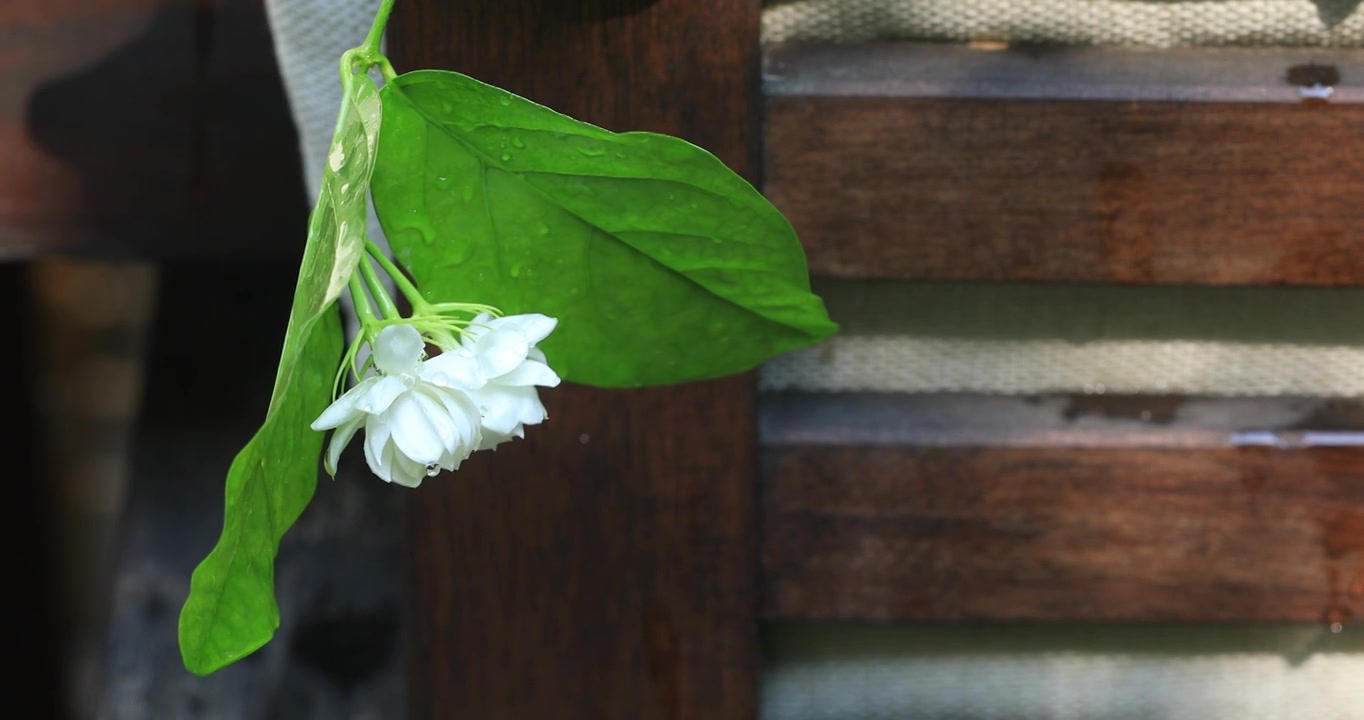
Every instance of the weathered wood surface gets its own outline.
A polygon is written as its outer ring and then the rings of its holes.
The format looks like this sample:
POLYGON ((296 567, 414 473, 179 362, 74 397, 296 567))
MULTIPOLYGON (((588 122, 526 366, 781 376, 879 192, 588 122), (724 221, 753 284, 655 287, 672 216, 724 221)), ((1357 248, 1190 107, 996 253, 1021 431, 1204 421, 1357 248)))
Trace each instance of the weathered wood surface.
MULTIPOLYGON (((755 519, 756 450, 753 379, 740 378, 681 387, 612 392, 569 386, 542 393, 551 418, 522 441, 468 461, 456 475, 430 479, 409 499, 407 524, 410 672, 414 718, 737 719, 755 717, 758 674, 755 519)), ((398 68, 451 67, 611 130, 642 129, 674 133, 706 147, 752 178, 758 150, 758 2, 754 0, 562 3, 543 0, 460 2, 411 0, 398 4, 388 35, 398 68)))
POLYGON ((240 253, 288 255, 301 248, 306 212, 303 186, 297 165, 297 144, 277 71, 262 0, 98 0, 11 0, 0 5, 0 68, 7 80, 0 88, 0 260, 60 252, 127 257, 214 257, 240 253))
POLYGON ((1281 620, 1343 622, 1364 614, 1364 448, 1281 450, 1269 448, 1149 449, 820 446, 805 445, 765 449, 762 534, 764 614, 773 619, 1260 622, 1281 620))
MULTIPOLYGON (((809 51, 790 47, 770 60, 764 191, 788 216, 806 244, 813 273, 835 277, 1153 283, 1350 285, 1364 283, 1364 268, 1352 260, 1364 247, 1364 110, 1364 90, 1349 82, 1332 101, 1239 103, 1231 74, 1214 75, 1224 86, 1219 97, 1194 101, 1212 91, 1193 83, 1181 91, 1177 76, 1162 80, 1127 67, 1131 82, 1107 82, 1104 74, 1071 69, 1069 85, 1028 79, 1029 62, 958 68, 950 78, 931 75, 951 70, 930 55, 901 57, 871 48, 809 51), (1161 91, 1179 99, 1179 103, 1157 100, 1161 91)), ((1266 79, 1255 75, 1244 81, 1262 90, 1266 79)), ((1281 93, 1292 99, 1297 88, 1284 81, 1281 93)), ((1147 54, 1160 67, 1159 53, 1147 54)))
POLYGON ((1220 449, 1242 446, 1287 448, 1364 446, 1364 401, 1353 398, 1275 397, 1228 397, 1087 392, 1032 395, 987 395, 964 393, 785 392, 761 392, 759 410, 761 443, 768 446, 993 447, 1220 449))

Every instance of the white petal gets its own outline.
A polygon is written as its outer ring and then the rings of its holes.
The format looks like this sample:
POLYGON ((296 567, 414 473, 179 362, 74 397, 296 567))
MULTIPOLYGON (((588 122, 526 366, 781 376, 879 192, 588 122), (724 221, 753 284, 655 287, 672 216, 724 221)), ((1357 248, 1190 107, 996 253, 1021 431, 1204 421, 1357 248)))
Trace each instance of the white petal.
POLYGON ((310 426, 313 430, 322 431, 336 428, 347 422, 357 413, 356 405, 377 382, 378 378, 368 378, 345 393, 326 408, 316 420, 310 426))
POLYGON ((440 439, 443 453, 452 452, 461 438, 461 434, 449 412, 434 393, 435 389, 428 386, 421 392, 413 393, 413 399, 421 408, 431 428, 440 439))
POLYGON ((528 359, 537 361, 548 364, 547 359, 544 353, 540 348, 532 347, 527 356, 528 359))
MULTIPOLYGON (((372 457, 382 461, 384 451, 390 440, 392 424, 391 417, 388 413, 368 416, 365 425, 365 445, 367 461, 372 457)), ((373 470, 375 462, 371 460, 370 465, 373 470)), ((386 481, 390 478, 385 475, 381 475, 386 481)))
POLYGON ((433 388, 433 394, 443 405, 460 438, 454 454, 462 454, 465 458, 478 445, 481 432, 481 413, 478 406, 470 396, 458 390, 439 388, 433 388))
POLYGON ((391 406, 389 416, 391 422, 392 439, 400 452, 408 458, 425 466, 438 461, 443 454, 444 446, 434 426, 432 419, 428 417, 423 406, 418 402, 416 394, 409 393, 402 396, 391 406))
POLYGON ((478 364, 470 351, 462 347, 441 354, 421 364, 420 379, 437 386, 457 388, 463 390, 472 390, 482 386, 486 381, 480 372, 478 364))
POLYGON ((412 383, 410 376, 384 376, 369 379, 376 381, 356 404, 356 408, 364 413, 377 414, 385 412, 397 397, 407 390, 412 383))
POLYGON ((392 481, 397 484, 412 488, 418 487, 426 476, 426 465, 407 458, 398 453, 395 458, 392 481))
POLYGON ((485 432, 482 441, 479 446, 478 450, 496 449, 497 446, 514 438, 524 438, 524 429, 522 425, 518 423, 514 429, 509 433, 498 433, 489 431, 485 432))
POLYGON ((474 352, 482 372, 486 378, 493 379, 514 369, 524 361, 530 348, 525 336, 516 331, 499 329, 486 334, 478 340, 474 352))
POLYGON ((555 387, 560 384, 560 379, 554 371, 542 362, 528 359, 512 371, 502 375, 496 379, 496 384, 508 386, 529 386, 534 385, 548 387, 555 387))
POLYGON ((385 327, 380 331, 373 344, 373 355, 377 368, 385 374, 397 374, 414 373, 420 361, 425 344, 419 332, 412 325, 402 324, 385 327))
POLYGON ((540 314, 523 314, 503 317, 488 323, 495 329, 512 329, 523 335, 530 344, 534 345, 541 341, 551 333, 557 325, 557 319, 540 314))
POLYGON ((494 318, 488 313, 480 313, 472 319, 461 337, 461 344, 466 348, 472 348, 480 337, 491 329, 490 324, 494 318))
POLYGON ((342 452, 348 444, 364 420, 364 416, 358 414, 346 423, 335 429, 332 435, 327 455, 324 462, 324 467, 330 476, 335 476, 338 462, 342 452))
POLYGON ((482 410, 483 416, 482 424, 486 432, 490 430, 495 433, 511 433, 518 423, 535 424, 543 421, 547 414, 539 399, 534 387, 506 387, 498 385, 489 385, 471 396, 482 410))
POLYGON ((393 456, 393 449, 390 443, 385 443, 378 447, 369 442, 369 431, 367 426, 367 437, 364 447, 367 464, 375 475, 386 482, 392 482, 391 468, 393 456))

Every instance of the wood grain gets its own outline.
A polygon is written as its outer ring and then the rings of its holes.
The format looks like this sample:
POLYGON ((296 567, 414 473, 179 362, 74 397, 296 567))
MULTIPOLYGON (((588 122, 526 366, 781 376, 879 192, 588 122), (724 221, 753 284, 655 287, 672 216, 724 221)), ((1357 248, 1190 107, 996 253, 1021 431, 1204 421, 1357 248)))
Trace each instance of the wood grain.
POLYGON ((1341 622, 1364 615, 1364 448, 1281 450, 1262 448, 1178 450, 1132 449, 829 447, 777 447, 766 450, 762 540, 764 615, 777 619, 1258 622, 1283 620, 1341 622))
MULTIPOLYGON (((567 386, 543 393, 551 418, 521 441, 472 459, 457 473, 427 481, 408 503, 408 633, 414 718, 738 719, 755 717, 757 671, 756 441, 753 378, 739 377, 724 381, 626 392, 567 386)), ((646 129, 677 134, 712 150, 734 168, 753 176, 758 146, 758 2, 749 0, 561 3, 548 0, 480 1, 405 0, 397 6, 389 37, 399 68, 451 67, 611 130, 646 129)))
MULTIPOLYGON (((846 61, 838 78, 796 83, 767 100, 766 193, 789 217, 806 245, 812 273, 837 277, 937 280, 1004 280, 1145 283, 1353 285, 1364 283, 1364 267, 1350 260, 1364 250, 1364 121, 1364 104, 1324 103, 1177 102, 985 97, 978 82, 968 98, 951 94, 954 83, 940 82, 942 95, 928 96, 905 81, 877 84, 864 77, 889 75, 887 68, 865 67, 855 59, 846 61)), ((915 64, 900 67, 902 78, 918 78, 915 64)))
POLYGON ((297 143, 275 63, 262 0, 135 0, 128 2, 18 0, 0 9, 0 37, 13 38, 0 53, 0 70, 8 79, 0 92, 0 259, 66 253, 155 258, 219 257, 230 254, 287 255, 300 250, 306 229, 306 203, 297 161, 297 143))

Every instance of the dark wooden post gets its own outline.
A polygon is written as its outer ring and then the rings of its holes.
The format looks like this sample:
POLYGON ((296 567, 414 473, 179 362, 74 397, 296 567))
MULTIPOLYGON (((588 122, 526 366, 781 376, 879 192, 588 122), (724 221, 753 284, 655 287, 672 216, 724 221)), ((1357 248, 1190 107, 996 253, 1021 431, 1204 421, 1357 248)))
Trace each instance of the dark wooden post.
MULTIPOLYGON (((414 718, 738 719, 755 717, 757 664, 755 504, 756 452, 755 395, 751 376, 682 387, 613 392, 566 386, 544 394, 551 419, 523 441, 473 459, 459 473, 429 482, 409 500, 407 540, 410 672, 414 718)), ((401 0, 389 30, 390 49, 400 71, 421 67, 454 68, 611 130, 642 129, 673 133, 704 146, 752 179, 759 154, 759 94, 758 1, 401 0)))

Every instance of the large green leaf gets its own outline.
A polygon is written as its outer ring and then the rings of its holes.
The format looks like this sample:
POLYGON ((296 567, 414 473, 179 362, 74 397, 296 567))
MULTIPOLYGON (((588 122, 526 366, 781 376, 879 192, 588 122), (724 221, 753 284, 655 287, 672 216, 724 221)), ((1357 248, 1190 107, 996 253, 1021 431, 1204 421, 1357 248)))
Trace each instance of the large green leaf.
POLYGON ((179 641, 185 666, 194 673, 209 674, 267 643, 280 623, 274 591, 274 560, 281 537, 303 512, 314 491, 323 436, 308 427, 330 401, 333 377, 342 351, 343 338, 335 302, 347 283, 363 250, 367 192, 381 116, 378 93, 369 78, 357 76, 348 91, 316 206, 310 218, 308 237, 271 403, 263 426, 234 460, 227 477, 224 527, 218 543, 192 575, 190 594, 180 616, 179 641))
POLYGON ((454 72, 420 71, 400 76, 383 89, 384 133, 373 180, 373 202, 396 256, 410 271, 429 300, 488 303, 509 313, 542 312, 562 321, 543 346, 553 366, 565 379, 602 386, 665 384, 726 375, 746 370, 775 354, 822 339, 835 331, 819 298, 810 293, 804 253, 788 221, 751 186, 707 152, 678 138, 648 133, 613 134, 454 72))

